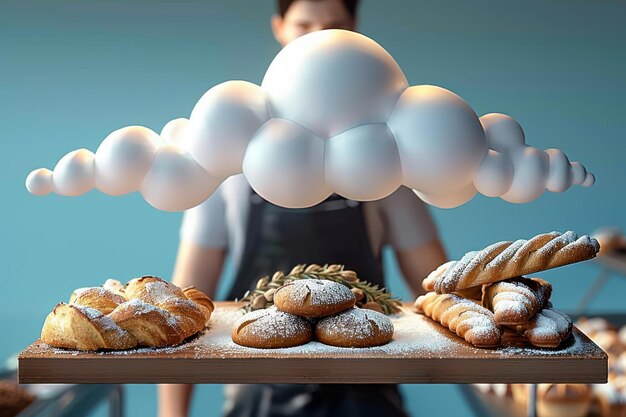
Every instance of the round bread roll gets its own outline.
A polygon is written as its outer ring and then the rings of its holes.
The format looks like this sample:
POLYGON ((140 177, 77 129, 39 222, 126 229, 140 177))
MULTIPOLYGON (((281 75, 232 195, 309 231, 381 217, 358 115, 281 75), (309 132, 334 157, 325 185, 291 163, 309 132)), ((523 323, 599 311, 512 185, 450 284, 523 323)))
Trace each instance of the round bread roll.
POLYGON ((353 293, 347 286, 330 280, 310 279, 303 279, 294 281, 279 288, 274 295, 273 299, 274 303, 279 310, 296 315, 308 317, 322 317, 335 314, 354 306, 356 301, 353 293))
POLYGON ((324 344, 341 347, 357 347, 362 348, 382 345, 388 343, 392 338, 394 330, 392 322, 386 315, 372 310, 356 308, 352 308, 333 316, 324 318, 317 323, 315 331, 317 340, 324 344))
POLYGON ((300 317, 280 311, 274 307, 257 310, 247 313, 236 321, 233 326, 231 336, 233 341, 239 345, 248 347, 259 348, 283 348, 301 345, 310 342, 312 338, 312 328, 308 321, 300 317))

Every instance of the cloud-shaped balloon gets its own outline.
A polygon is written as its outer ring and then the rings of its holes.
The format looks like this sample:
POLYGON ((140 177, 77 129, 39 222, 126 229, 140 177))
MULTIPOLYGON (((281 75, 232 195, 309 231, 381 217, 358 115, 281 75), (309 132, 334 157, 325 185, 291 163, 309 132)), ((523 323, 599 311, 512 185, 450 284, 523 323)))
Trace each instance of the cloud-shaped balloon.
POLYGON ((468 201, 477 193, 517 203, 529 202, 545 192, 563 192, 573 185, 591 186, 595 179, 580 163, 572 162, 558 149, 542 150, 526 145, 523 129, 515 120, 505 114, 488 114, 479 118, 462 98, 443 88, 429 85, 409 86, 403 72, 391 56, 376 42, 360 34, 339 30, 326 30, 305 35, 286 46, 271 63, 260 86, 244 81, 228 81, 212 88, 201 97, 189 117, 169 121, 159 134, 145 127, 133 126, 116 130, 105 139, 95 153, 82 149, 69 153, 59 161, 54 170, 37 169, 27 177, 26 186, 31 193, 41 195, 53 192, 64 195, 80 195, 94 188, 108 194, 116 195, 139 191, 150 204, 162 210, 177 211, 190 208, 205 200, 228 176, 243 173, 254 190, 266 199, 278 205, 294 208, 314 205, 334 193, 359 201, 369 201, 386 197, 402 185, 412 188, 427 203, 440 207, 455 207, 468 201))

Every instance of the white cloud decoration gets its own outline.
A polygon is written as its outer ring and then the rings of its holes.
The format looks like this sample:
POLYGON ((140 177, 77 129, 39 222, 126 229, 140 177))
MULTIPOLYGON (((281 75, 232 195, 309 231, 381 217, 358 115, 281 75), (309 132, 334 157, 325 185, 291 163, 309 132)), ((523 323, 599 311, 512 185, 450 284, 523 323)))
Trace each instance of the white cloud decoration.
POLYGON ((462 98, 443 88, 429 85, 409 86, 403 72, 391 56, 376 42, 360 34, 339 30, 326 30, 305 35, 286 46, 271 63, 260 86, 244 81, 228 81, 212 88, 198 101, 189 119, 182 118, 169 121, 159 135, 146 127, 132 126, 113 131, 94 153, 82 148, 61 158, 54 170, 40 169, 31 172, 26 181, 27 190, 39 196, 52 192, 70 196, 80 195, 94 188, 114 196, 139 191, 148 203, 159 209, 173 211, 188 209, 202 202, 229 176, 243 173, 256 192, 275 204, 292 208, 312 206, 335 192, 353 200, 368 201, 386 197, 402 185, 412 188, 424 201, 435 206, 449 208, 464 204, 478 192, 514 203, 524 203, 538 198, 544 191, 563 192, 573 185, 591 186, 595 179, 580 163, 572 162, 558 149, 541 150, 526 145, 523 129, 515 120, 505 114, 488 114, 479 118, 462 98))

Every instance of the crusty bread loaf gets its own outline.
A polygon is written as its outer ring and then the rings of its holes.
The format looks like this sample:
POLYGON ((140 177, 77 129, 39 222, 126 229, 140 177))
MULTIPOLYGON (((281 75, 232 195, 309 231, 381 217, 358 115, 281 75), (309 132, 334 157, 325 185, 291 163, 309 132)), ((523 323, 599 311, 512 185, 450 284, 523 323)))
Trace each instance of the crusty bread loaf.
POLYGON ((114 349, 126 349, 138 346, 158 347, 176 345, 204 328, 213 310, 213 303, 205 294, 192 287, 182 290, 176 286, 157 277, 147 276, 131 280, 124 288, 118 281, 108 280, 104 286, 75 290, 70 299, 70 304, 59 303, 46 319, 42 331, 41 338, 43 342, 55 347, 83 350, 114 349))
POLYGON ((283 348, 301 345, 311 341, 313 332, 311 325, 307 320, 301 317, 278 310, 275 306, 269 308, 252 311, 239 318, 234 324, 232 328, 231 339, 236 343, 242 346, 257 348, 283 348))
POLYGON ((284 285, 277 290, 273 297, 273 302, 279 310, 292 314, 308 317, 322 317, 332 315, 338 313, 354 306, 356 302, 355 296, 347 286, 330 280, 314 279, 300 279, 284 285))
POLYGON ((394 332, 394 328, 391 319, 385 315, 379 312, 367 309, 355 308, 351 308, 347 310, 335 315, 321 319, 315 326, 315 334, 318 341, 328 345, 343 347, 357 347, 362 348, 382 345, 388 343, 392 338, 394 332))
POLYGON ((495 243, 479 251, 469 252, 458 261, 451 261, 439 267, 425 279, 424 288, 433 289, 439 293, 451 293, 461 290, 553 268, 593 258, 599 250, 599 245, 596 240, 587 236, 578 237, 573 231, 563 233, 555 232, 540 234, 528 240, 507 241, 495 243))

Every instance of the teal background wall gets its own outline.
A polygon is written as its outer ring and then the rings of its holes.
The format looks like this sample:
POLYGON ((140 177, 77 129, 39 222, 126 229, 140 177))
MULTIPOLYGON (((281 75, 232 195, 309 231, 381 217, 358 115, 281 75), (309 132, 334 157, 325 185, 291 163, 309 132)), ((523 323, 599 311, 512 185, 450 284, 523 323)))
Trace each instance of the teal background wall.
MULTIPOLYGON (((58 1, 1 0, 0 5, 0 181, 1 192, 0 223, 2 274, 0 281, 0 360, 17 352, 36 338, 46 314, 75 287, 100 284, 108 276, 124 280, 147 273, 170 277, 178 241, 180 215, 153 210, 137 195, 112 198, 96 192, 77 198, 29 196, 24 186, 25 177, 32 168, 54 165, 64 153, 84 146, 94 151, 102 139, 115 128, 137 123, 159 130, 170 118, 187 117, 198 98, 211 86, 232 78, 259 82, 277 49, 268 25, 274 3, 268 0, 172 1, 58 1)), ((453 258, 497 240, 527 237, 543 231, 571 229, 585 234, 604 224, 625 227, 626 89, 626 3, 622 1, 534 0, 519 2, 496 0, 384 1, 364 0, 360 16, 360 30, 378 41, 396 58, 412 84, 435 84, 449 88, 465 98, 479 114, 497 111, 515 116, 525 128, 528 142, 541 148, 558 147, 596 173, 598 183, 591 189, 574 188, 564 194, 547 194, 532 203, 521 206, 479 196, 465 206, 451 210, 433 209, 445 245, 453 258)), ((409 408, 416 414, 469 415, 454 386, 404 386, 409 408)), ((561 309, 573 309, 599 269, 590 262, 542 274, 555 285, 554 304, 561 309)), ((625 310, 626 280, 614 277, 591 306, 595 310, 625 310)), ((140 417, 156 414, 154 386, 130 386, 129 415, 140 417)), ((221 386, 202 386, 193 407, 194 415, 217 416, 221 403, 221 386)), ((392 261, 388 266, 392 290, 406 297, 406 290, 392 261)))

